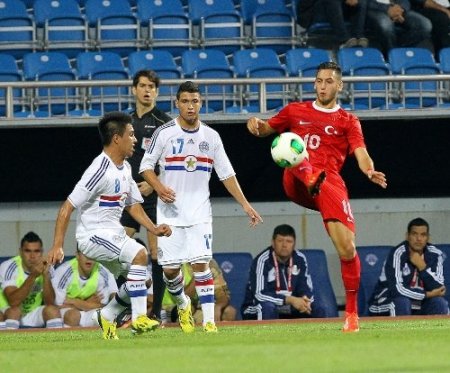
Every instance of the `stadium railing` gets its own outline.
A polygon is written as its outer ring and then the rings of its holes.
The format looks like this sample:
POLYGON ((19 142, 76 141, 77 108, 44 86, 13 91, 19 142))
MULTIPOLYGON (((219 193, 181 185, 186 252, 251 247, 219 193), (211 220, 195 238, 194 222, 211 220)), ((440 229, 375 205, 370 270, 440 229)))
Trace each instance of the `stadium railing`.
MULTIPOLYGON (((93 87, 101 88, 112 87, 131 87, 131 80, 123 80, 97 80, 56 81, 0 82, 0 90, 4 90, 5 94, 0 99, 0 106, 5 105, 3 125, 16 124, 15 117, 34 119, 38 118, 46 126, 45 119, 50 119, 55 117, 50 110, 41 112, 35 109, 39 106, 39 98, 34 93, 40 88, 64 88, 68 90, 76 88, 78 97, 76 110, 57 115, 58 118, 88 117, 102 115, 102 111, 90 112, 93 100, 101 103, 103 97, 90 95, 93 87), (13 94, 15 88, 21 90, 22 94, 18 96, 13 94), (22 108, 17 112, 17 107, 22 108)), ((410 75, 345 77, 345 84, 360 82, 387 82, 390 86, 395 87, 400 83, 411 81, 419 82, 437 81, 439 88, 436 92, 437 98, 437 105, 431 108, 408 109, 403 105, 404 97, 399 89, 387 89, 386 94, 388 102, 396 103, 395 110, 387 108, 381 108, 356 111, 362 119, 400 118, 405 116, 405 112, 410 113, 414 111, 414 115, 435 118, 447 116, 450 108, 450 91, 447 87, 450 80, 450 74, 437 74, 435 75, 410 75)), ((279 97, 284 105, 292 101, 303 100, 301 92, 298 88, 299 84, 305 84, 313 82, 315 78, 289 77, 278 78, 238 78, 216 79, 194 79, 198 84, 206 88, 210 85, 232 85, 235 95, 232 105, 238 108, 232 113, 249 114, 243 110, 238 109, 247 106, 248 96, 245 87, 249 85, 258 85, 258 91, 259 113, 268 113, 266 88, 268 84, 282 84, 284 88, 279 97)), ((162 80, 162 86, 172 86, 171 90, 164 95, 160 95, 159 100, 172 102, 170 112, 175 112, 174 102, 176 94, 175 87, 187 79, 162 80)), ((341 104, 345 109, 352 110, 356 109, 353 104, 355 95, 350 90, 344 89, 341 95, 341 104)), ((223 100, 224 104, 223 110, 217 110, 213 113, 208 107, 208 95, 203 96, 205 112, 217 116, 229 112, 229 92, 223 100)), ((123 110, 131 109, 134 100, 131 94, 125 94, 117 97, 118 106, 123 110)), ((62 95, 57 97, 46 97, 46 103, 50 109, 53 104, 63 103, 66 98, 62 95)), ((231 115, 223 115, 229 119, 231 115)), ((370 97, 371 91, 366 93, 370 97)), ((420 96, 421 90, 416 93, 420 96)))

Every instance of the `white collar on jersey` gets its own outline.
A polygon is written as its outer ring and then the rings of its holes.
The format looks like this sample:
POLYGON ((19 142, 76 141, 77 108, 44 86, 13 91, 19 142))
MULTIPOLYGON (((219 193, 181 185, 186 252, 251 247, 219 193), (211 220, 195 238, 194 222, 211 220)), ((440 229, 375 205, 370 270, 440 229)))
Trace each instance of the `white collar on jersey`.
POLYGON ((312 105, 314 109, 327 113, 331 113, 336 112, 341 108, 339 104, 335 104, 337 105, 333 108, 329 109, 321 107, 316 104, 316 101, 313 101, 312 105))

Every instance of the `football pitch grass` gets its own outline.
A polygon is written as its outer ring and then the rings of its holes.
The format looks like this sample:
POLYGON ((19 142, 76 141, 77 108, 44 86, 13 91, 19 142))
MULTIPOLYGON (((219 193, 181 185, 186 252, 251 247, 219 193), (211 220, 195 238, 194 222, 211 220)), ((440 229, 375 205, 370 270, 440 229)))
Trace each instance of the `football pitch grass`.
POLYGON ((360 333, 345 334, 341 332, 342 320, 285 322, 220 324, 218 334, 205 334, 199 326, 193 334, 183 334, 178 327, 168 327, 137 337, 131 336, 130 330, 118 330, 120 340, 101 340, 100 330, 84 330, 78 329, 58 331, 31 330, 15 332, 0 332, 0 372, 122 372, 270 372, 450 372, 450 317, 431 317, 402 319, 392 318, 362 318, 360 333))

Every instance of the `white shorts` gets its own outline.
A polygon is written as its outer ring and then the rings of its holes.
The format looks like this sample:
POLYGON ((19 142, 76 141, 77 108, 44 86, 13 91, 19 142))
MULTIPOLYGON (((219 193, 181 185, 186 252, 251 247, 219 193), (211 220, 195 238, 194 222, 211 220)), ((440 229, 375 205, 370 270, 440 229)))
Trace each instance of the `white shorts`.
POLYGON ((125 231, 120 235, 115 232, 113 232, 106 230, 98 230, 90 232, 89 236, 77 237, 78 245, 79 250, 88 258, 98 261, 111 271, 115 275, 116 279, 121 274, 126 276, 128 272, 132 262, 140 250, 145 249, 142 245, 126 235, 125 231))
POLYGON ((213 240, 212 229, 212 223, 202 223, 191 226, 183 227, 177 227, 171 226, 172 232, 171 237, 158 237, 158 263, 164 267, 178 267, 187 262, 192 263, 208 263, 212 257, 212 244, 213 240))
POLYGON ((45 322, 43 318, 43 310, 45 306, 40 306, 23 316, 20 320, 20 326, 29 327, 46 327, 45 322))
MULTIPOLYGON (((94 310, 84 311, 79 310, 80 314, 80 319, 79 326, 82 327, 92 327, 96 326, 97 327, 99 326, 94 317, 93 317, 96 312, 96 309, 92 309, 94 310)), ((61 318, 64 319, 64 316, 67 311, 71 309, 72 308, 63 308, 60 310, 61 314, 61 318)))

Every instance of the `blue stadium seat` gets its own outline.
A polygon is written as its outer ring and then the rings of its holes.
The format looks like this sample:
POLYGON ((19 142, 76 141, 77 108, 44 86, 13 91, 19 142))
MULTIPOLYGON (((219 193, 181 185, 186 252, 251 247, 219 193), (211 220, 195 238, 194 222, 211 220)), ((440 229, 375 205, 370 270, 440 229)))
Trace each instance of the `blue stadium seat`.
POLYGON ((143 42, 140 33, 140 23, 133 13, 130 4, 128 0, 87 0, 85 6, 85 14, 90 27, 95 31, 95 39, 98 46, 102 51, 113 51, 123 56, 127 55, 143 46, 143 42))
POLYGON ((360 287, 358 295, 358 310, 360 316, 368 316, 368 309, 369 305, 368 303, 380 276, 385 260, 393 246, 385 246, 382 245, 378 246, 360 246, 356 248, 360 259, 361 267, 361 278, 360 287))
POLYGON ((444 283, 446 287, 446 293, 445 297, 449 303, 450 305, 450 244, 437 244, 434 246, 438 247, 443 253, 444 259, 443 269, 444 268, 443 272, 444 278, 444 283))
MULTIPOLYGON (((206 50, 189 50, 184 52, 182 56, 182 69, 186 77, 195 79, 200 78, 212 79, 219 78, 233 78, 233 71, 224 52, 220 50, 210 49, 206 50)), ((225 84, 218 84, 216 85, 200 86, 201 91, 203 98, 203 106, 215 110, 223 110, 224 108, 232 105, 234 97, 233 92, 233 85, 225 84)))
MULTIPOLYGON (((447 48, 442 48, 439 52, 439 66, 442 73, 446 74, 450 74, 450 47, 445 47, 447 48)), ((438 103, 441 104, 438 106, 448 106, 450 102, 450 82, 445 80, 442 84, 443 92, 442 102, 438 103)))
POLYGON ((305 256, 307 260, 309 272, 311 276, 315 301, 323 307, 325 311, 325 317, 338 317, 338 308, 336 299, 329 275, 326 256, 325 252, 320 249, 304 249, 300 250, 305 256))
MULTIPOLYGON (((423 48, 392 48, 388 53, 388 60, 393 74, 410 75, 428 75, 439 74, 440 70, 435 61, 433 55, 430 50, 423 48)), ((413 81, 400 84, 400 89, 403 94, 403 103, 406 108, 419 108, 436 106, 438 102, 439 92, 439 84, 434 81, 413 81)))
MULTIPOLYGON (((94 80, 129 80, 128 73, 119 54, 112 52, 81 52, 76 59, 76 63, 79 79, 94 80)), ((91 105, 88 109, 100 110, 101 112, 117 110, 125 110, 129 105, 129 90, 127 87, 101 86, 99 87, 94 87, 87 92, 87 98, 91 105)))
POLYGON ((331 61, 331 57, 328 51, 323 49, 315 48, 296 48, 298 49, 289 50, 286 54, 286 64, 288 72, 290 76, 315 76, 317 69, 318 65, 323 62, 331 61))
POLYGON ((179 0, 137 0, 137 16, 141 23, 146 29, 146 37, 149 48, 160 48, 165 50, 177 57, 181 55, 184 50, 197 46, 197 43, 192 36, 192 25, 190 19, 179 0))
POLYGON ((236 308, 237 312, 236 318, 241 319, 240 309, 245 297, 245 289, 249 276, 250 269, 253 259, 251 254, 247 252, 232 252, 230 253, 214 253, 213 257, 217 262, 222 271, 231 293, 231 304, 236 308))
MULTIPOLYGON (((152 50, 150 51, 140 51, 131 53, 128 58, 128 67, 131 78, 140 70, 145 69, 150 69, 155 71, 163 83, 171 79, 181 79, 183 75, 181 68, 176 63, 173 55, 167 51, 163 50, 152 50)), ((164 84, 159 86, 158 107, 162 110, 168 112, 172 112, 174 108, 173 103, 176 97, 176 93, 178 89, 178 85, 168 85, 164 84)))
POLYGON ((272 0, 268 1, 252 0, 241 1, 241 11, 246 24, 251 25, 252 33, 252 41, 255 47, 269 47, 276 50, 279 53, 283 53, 299 44, 300 40, 297 36, 296 25, 292 12, 287 8, 285 0, 272 0))
MULTIPOLYGON (((296 76, 303 77, 315 77, 318 65, 323 62, 331 61, 330 53, 326 50, 317 48, 298 48, 287 51, 285 59, 286 59, 286 66, 288 75, 292 77, 296 76)), ((300 101, 315 99, 316 95, 313 83, 306 83, 302 84, 298 84, 297 87, 300 101)))
POLYGON ((36 50, 40 45, 39 41, 37 40, 34 20, 28 13, 24 3, 20 0, 2 0, 1 2, 2 6, 0 10, 0 51, 7 51, 7 53, 12 55, 16 58, 22 58, 23 54, 36 50))
MULTIPOLYGON (((71 66, 68 58, 65 54, 58 52, 36 52, 25 54, 23 58, 23 75, 25 80, 32 81, 70 81, 76 79, 76 75, 71 66)), ((37 104, 37 110, 54 114, 64 114, 75 108, 77 102, 76 87, 55 87, 53 88, 40 88, 34 91, 33 96, 34 100, 37 104)))
MULTIPOLYGON (((286 68, 281 63, 278 56, 274 50, 266 48, 254 48, 256 49, 240 50, 233 53, 233 64, 236 77, 263 78, 286 77, 286 68)), ((281 84, 266 84, 267 108, 269 110, 277 108, 285 104, 287 99, 285 93, 290 91, 281 84)), ((242 94, 248 96, 246 104, 254 105, 259 104, 259 86, 252 84, 242 94)))
POLYGON ((139 51, 131 53, 128 57, 128 67, 131 76, 135 75, 139 70, 146 69, 151 69, 158 73, 159 76, 168 79, 178 79, 182 77, 182 70, 176 63, 173 55, 169 52, 162 50, 152 50, 148 51, 139 51))
MULTIPOLYGON (((0 54, 0 82, 16 82, 24 80, 21 73, 19 70, 16 60, 12 55, 6 54, 0 54)), ((0 116, 6 116, 6 89, 0 89, 0 116)), ((17 88, 13 90, 13 96, 14 102, 13 111, 16 111, 20 109, 20 100, 22 96, 22 90, 17 88)))
MULTIPOLYGON (((341 67, 344 76, 385 76, 390 75, 390 70, 384 59, 382 54, 378 49, 372 48, 346 48, 338 50, 337 59, 341 67)), ((365 83, 350 83, 348 90, 351 97, 351 105, 367 109, 386 107, 389 102, 389 87, 388 83, 381 82, 365 83)))
POLYGON ((36 0, 34 6, 34 15, 36 26, 42 30, 44 34, 44 45, 46 50, 60 50, 71 58, 73 58, 79 53, 87 50, 90 46, 88 31, 88 26, 77 1, 73 0, 36 0))
POLYGON ((450 73, 450 47, 445 47, 447 48, 442 48, 439 52, 439 63, 441 71, 446 74, 450 73))
POLYGON ((241 49, 248 44, 244 35, 244 25, 243 20, 240 14, 235 8, 234 3, 230 0, 211 1, 209 0, 191 0, 189 3, 189 13, 194 24, 199 25, 200 31, 201 45, 206 48, 213 47, 222 51, 227 54, 230 54, 237 50, 241 49))

